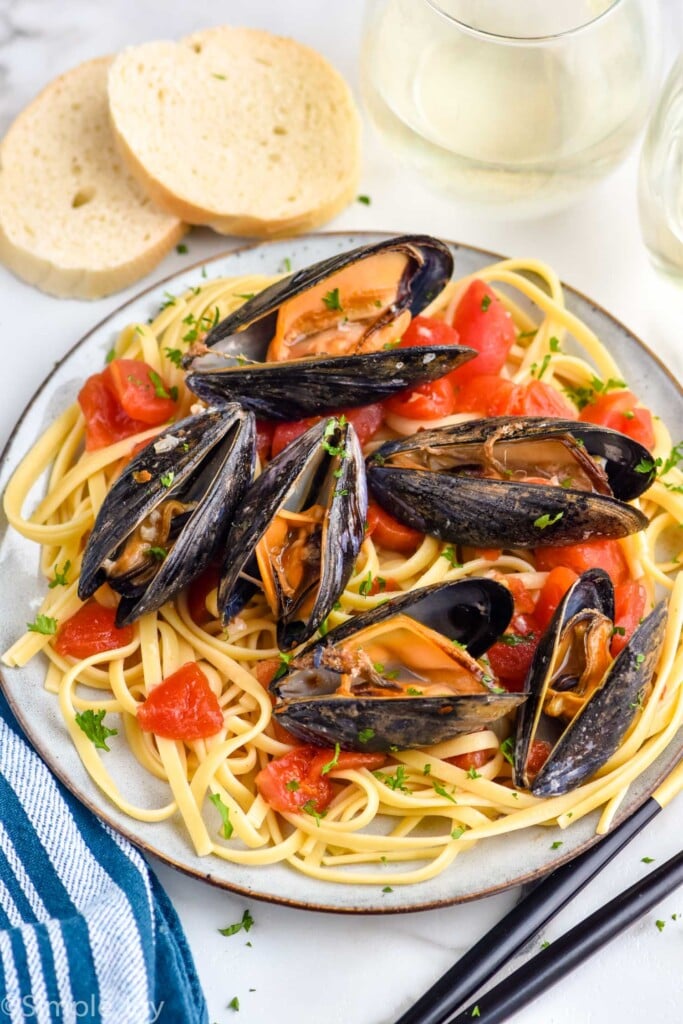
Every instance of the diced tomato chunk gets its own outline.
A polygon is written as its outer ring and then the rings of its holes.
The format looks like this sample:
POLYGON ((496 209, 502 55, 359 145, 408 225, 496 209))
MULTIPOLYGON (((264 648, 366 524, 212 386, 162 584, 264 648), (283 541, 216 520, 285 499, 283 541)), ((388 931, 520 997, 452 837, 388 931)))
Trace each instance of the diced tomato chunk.
POLYGON ((131 643, 134 635, 134 629, 132 625, 121 627, 115 626, 116 608, 103 607, 94 600, 90 600, 60 625, 53 645, 55 650, 63 656, 69 656, 79 659, 83 659, 95 654, 124 647, 131 643))
POLYGON ((104 372, 105 382, 126 414, 151 426, 162 424, 173 416, 176 410, 177 404, 159 374, 143 361, 128 359, 113 359, 104 372))
POLYGON ((454 756, 444 759, 449 763, 466 771, 479 768, 486 764, 496 753, 496 748, 486 748, 488 749, 474 751, 454 756))
POLYGON ((556 566, 549 573, 539 595, 535 615, 542 629, 545 630, 549 624, 557 608, 567 591, 578 578, 578 574, 571 569, 563 566, 556 566))
MULTIPOLYGON (((275 810, 283 812, 298 812, 308 804, 317 813, 323 812, 333 798, 334 790, 328 773, 323 773, 323 769, 336 759, 334 750, 307 745, 299 747, 272 761, 256 775, 256 785, 263 799, 275 810)), ((387 761, 383 754, 340 752, 334 768, 341 770, 366 767, 373 769, 381 767, 387 761)))
MULTIPOLYGON (((362 447, 372 438, 384 421, 385 410, 381 403, 375 403, 365 406, 353 407, 330 412, 324 419, 344 416, 353 426, 358 436, 359 442, 362 447)), ((271 457, 274 458, 293 441, 304 433, 312 426, 324 417, 314 416, 302 420, 282 422, 275 425, 271 446, 271 457)))
POLYGON ((542 381, 533 379, 523 384, 515 386, 509 394, 506 402, 502 404, 498 415, 529 416, 543 416, 567 419, 577 419, 576 409, 569 402, 555 387, 542 381))
POLYGON ((588 541, 562 547, 540 547, 535 549, 535 558, 536 568, 540 571, 549 571, 558 566, 563 566, 572 570, 579 575, 591 568, 602 568, 609 574, 615 586, 625 582, 629 576, 627 561, 618 541, 610 539, 588 541))
POLYGON ((482 374, 497 374, 503 367, 516 336, 515 328, 512 319, 492 289, 483 281, 475 279, 467 288, 460 300, 454 313, 453 326, 458 334, 460 344, 475 349, 479 354, 449 375, 452 383, 460 386, 482 374))
POLYGON ((530 614, 516 614, 503 638, 491 646, 487 653, 492 669, 505 688, 513 692, 518 692, 522 690, 541 635, 541 630, 534 616, 530 614))
POLYGON ((456 394, 456 412, 470 412, 489 417, 503 415, 510 395, 516 387, 512 381, 493 374, 482 374, 468 380, 458 387, 456 394))
POLYGON ((452 385, 449 378, 452 374, 433 381, 403 390, 385 400, 384 406, 389 413, 415 420, 424 420, 439 419, 452 414, 455 410, 455 399, 452 385))
POLYGON ((526 769, 531 778, 535 777, 541 769, 550 755, 551 745, 546 741, 537 740, 532 743, 526 765, 526 769))
POLYGON ((458 332, 443 320, 426 316, 416 316, 412 320, 402 338, 399 347, 441 346, 449 346, 461 344, 458 332))
POLYGON ((650 410, 638 404, 638 400, 630 390, 618 390, 600 395, 582 409, 579 416, 580 420, 605 426, 623 433, 651 450, 655 443, 653 420, 650 410))
POLYGON ((522 615, 526 615, 534 613, 537 599, 535 593, 531 590, 519 579, 510 575, 500 580, 510 589, 514 600, 514 612, 515 616, 522 615))
POLYGON ((208 678, 196 662, 187 662, 153 689, 137 711, 137 720, 142 729, 168 739, 188 741, 209 737, 219 732, 224 724, 223 714, 218 699, 209 684, 208 678))
POLYGON ((78 395, 78 401, 84 416, 86 433, 85 446, 87 451, 94 451, 148 429, 148 424, 132 419, 122 409, 106 385, 103 373, 93 375, 86 380, 78 395))
POLYGON ((402 523, 387 512, 375 502, 370 502, 367 515, 368 526, 366 532, 367 536, 372 536, 378 545, 389 550, 412 554, 424 539, 424 535, 418 531, 402 523))
POLYGON ((644 586, 636 581, 630 580, 615 587, 615 631, 611 646, 611 652, 614 657, 624 648, 643 617, 647 599, 647 592, 644 586))
POLYGON ((189 584, 187 595, 188 610, 191 618, 199 627, 210 621, 212 617, 206 605, 206 600, 211 591, 218 587, 220 576, 220 569, 217 564, 211 563, 189 584))

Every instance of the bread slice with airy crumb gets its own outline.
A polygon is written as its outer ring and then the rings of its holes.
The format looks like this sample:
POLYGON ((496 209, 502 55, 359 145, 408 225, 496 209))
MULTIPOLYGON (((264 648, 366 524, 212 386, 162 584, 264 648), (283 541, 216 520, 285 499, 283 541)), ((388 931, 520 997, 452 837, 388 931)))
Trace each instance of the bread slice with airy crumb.
POLYGON ((19 277, 49 293, 61 297, 98 298, 124 288, 148 273, 184 234, 186 228, 180 219, 156 208, 126 168, 118 152, 110 124, 107 93, 107 77, 111 58, 100 58, 82 64, 53 81, 15 120, 0 146, 0 261, 19 277))
POLYGON ((248 236, 268 236, 299 233, 324 223, 344 208, 356 195, 360 157, 360 121, 349 87, 339 73, 317 52, 294 41, 259 30, 223 26, 195 34, 180 42, 154 42, 127 49, 114 60, 109 75, 110 112, 117 140, 129 168, 157 204, 189 223, 208 225, 220 232, 248 236))

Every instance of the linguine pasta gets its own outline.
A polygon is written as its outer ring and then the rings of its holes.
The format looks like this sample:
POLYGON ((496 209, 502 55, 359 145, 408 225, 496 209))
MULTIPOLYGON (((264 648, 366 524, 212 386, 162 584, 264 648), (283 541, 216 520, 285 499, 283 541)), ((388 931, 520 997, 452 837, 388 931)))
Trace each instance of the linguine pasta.
MULTIPOLYGON (((330 768, 337 792, 326 814, 275 813, 258 793, 254 776, 272 758, 286 754, 291 747, 277 738, 271 722, 271 699, 255 673, 259 662, 278 657, 273 619, 263 598, 255 598, 224 631, 217 617, 215 590, 206 600, 212 620, 200 628, 189 615, 186 593, 138 620, 129 646, 76 661, 54 651, 50 636, 28 631, 2 657, 8 666, 22 666, 41 652, 47 663, 45 685, 58 702, 64 722, 86 770, 111 801, 134 820, 156 823, 179 813, 196 852, 241 864, 262 865, 285 861, 302 873, 329 881, 371 885, 415 883, 436 876, 459 855, 489 837, 542 824, 567 826, 599 808, 598 832, 606 832, 631 783, 661 754, 683 723, 683 577, 670 553, 674 528, 683 522, 683 474, 673 465, 638 502, 650 521, 646 530, 621 542, 632 576, 645 585, 650 602, 663 592, 670 603, 666 636, 653 690, 619 749, 593 779, 564 796, 542 799, 513 787, 498 733, 486 729, 422 750, 395 751, 381 772, 330 768), (200 663, 225 715, 223 730, 208 739, 185 742, 167 740, 139 729, 136 708, 154 686, 189 660, 200 663), (144 769, 168 785, 168 802, 153 809, 136 806, 125 781, 109 774, 106 753, 96 747, 77 724, 76 713, 103 710, 120 733, 109 742, 125 744, 144 769), (496 751, 475 773, 459 768, 445 759, 482 750, 496 751), (228 809, 232 835, 227 840, 211 797, 228 809)), ((111 484, 135 445, 156 436, 160 426, 87 454, 83 449, 84 421, 78 405, 72 405, 45 432, 15 472, 3 499, 8 520, 22 535, 41 545, 41 568, 49 580, 68 562, 71 568, 66 584, 48 588, 40 613, 61 623, 78 610, 77 579, 85 538, 111 484), (28 495, 46 473, 45 495, 34 509, 26 509, 28 495)), ((620 369, 593 332, 565 307, 560 282, 548 266, 535 260, 504 260, 475 273, 494 287, 520 332, 503 373, 518 384, 537 376, 556 388, 589 386, 592 377, 619 380, 620 369)), ((451 547, 427 536, 410 558, 381 549, 368 536, 337 608, 329 615, 329 628, 387 599, 384 594, 370 594, 364 580, 389 577, 403 590, 480 574, 517 578, 532 592, 541 589, 547 574, 536 570, 531 552, 518 550, 456 564, 451 547)), ((150 324, 130 324, 116 342, 116 357, 143 359, 180 393, 178 418, 187 415, 196 398, 185 389, 174 352, 184 353, 195 336, 274 280, 263 276, 213 280, 167 303, 150 324)), ((474 417, 464 413, 424 424, 390 414, 376 441, 474 417)), ((450 283, 424 314, 448 317, 471 278, 450 283)), ((655 419, 656 457, 666 459, 672 442, 661 420, 655 419)))

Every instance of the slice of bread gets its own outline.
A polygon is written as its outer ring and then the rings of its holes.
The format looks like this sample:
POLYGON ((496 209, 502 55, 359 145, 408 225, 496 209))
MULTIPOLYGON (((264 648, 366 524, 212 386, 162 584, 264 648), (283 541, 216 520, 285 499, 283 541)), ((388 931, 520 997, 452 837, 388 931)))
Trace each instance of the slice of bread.
POLYGON ((99 298, 125 287, 149 272, 183 235, 187 227, 177 218, 156 208, 128 172, 117 151, 108 115, 107 76, 111 58, 101 58, 82 64, 54 81, 18 116, 0 145, 0 260, 19 277, 49 293, 62 297, 99 298))
POLYGON ((191 224, 205 224, 222 233, 252 236, 271 236, 304 232, 329 220, 355 197, 360 161, 360 121, 348 84, 317 52, 294 41, 253 29, 220 27, 195 34, 180 42, 155 42, 127 49, 114 60, 109 77, 110 110, 116 135, 127 164, 156 204, 191 224))

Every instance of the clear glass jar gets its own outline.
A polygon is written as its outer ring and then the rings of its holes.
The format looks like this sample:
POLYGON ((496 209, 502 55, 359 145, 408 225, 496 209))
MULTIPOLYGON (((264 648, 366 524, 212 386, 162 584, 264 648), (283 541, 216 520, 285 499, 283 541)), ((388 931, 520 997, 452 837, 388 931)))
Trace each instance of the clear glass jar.
POLYGON ((541 213, 564 206, 623 159, 644 121, 656 79, 659 44, 658 4, 652 0, 367 0, 361 63, 363 97, 373 122, 399 157, 414 166, 425 180, 452 196, 484 205, 506 217, 541 213))
POLYGON ((640 161, 638 195, 640 220, 644 241, 656 266, 668 273, 683 278, 683 55, 673 66, 647 130, 640 161))

